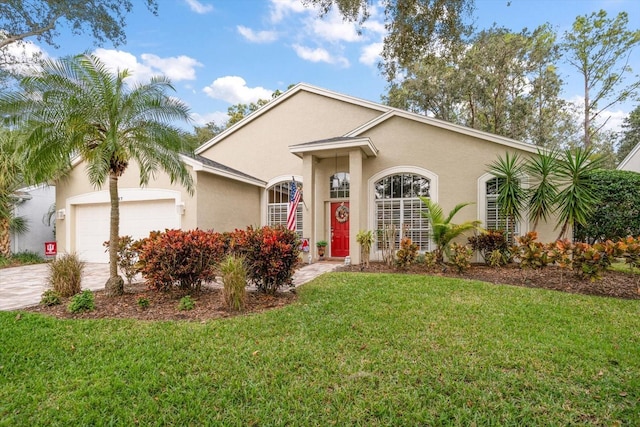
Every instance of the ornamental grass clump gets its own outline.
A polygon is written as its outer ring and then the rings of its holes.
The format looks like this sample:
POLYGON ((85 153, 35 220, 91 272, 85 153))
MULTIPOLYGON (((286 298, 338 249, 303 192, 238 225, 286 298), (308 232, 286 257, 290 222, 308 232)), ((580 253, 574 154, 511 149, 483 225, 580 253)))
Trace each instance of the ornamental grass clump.
POLYGON ((356 242, 360 245, 361 253, 361 262, 368 268, 370 264, 370 251, 373 244, 375 240, 374 235, 372 230, 360 230, 356 236, 356 242))
POLYGON ((244 263, 245 261, 244 257, 237 257, 229 254, 220 264, 219 267, 223 283, 223 300, 226 307, 230 310, 240 311, 244 310, 246 303, 246 295, 247 273, 244 263))
POLYGON ((62 297, 70 297, 80 292, 81 288, 81 281, 82 275, 85 265, 76 254, 66 254, 61 257, 49 263, 49 268, 48 283, 50 287, 62 297))

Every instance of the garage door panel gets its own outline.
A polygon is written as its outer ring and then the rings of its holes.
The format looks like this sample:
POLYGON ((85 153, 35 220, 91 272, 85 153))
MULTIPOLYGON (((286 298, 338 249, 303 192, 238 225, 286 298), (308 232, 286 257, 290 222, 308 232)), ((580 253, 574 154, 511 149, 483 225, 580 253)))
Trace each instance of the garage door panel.
MULTIPOLYGON (((153 200, 126 202, 120 202, 120 236, 129 235, 136 239, 147 237, 151 231, 169 228, 180 228, 180 217, 176 214, 175 201, 171 200, 153 200)), ((76 224, 76 251, 82 259, 88 262, 108 262, 108 256, 102 243, 109 240, 110 205, 106 203, 101 204, 94 204, 78 205, 75 210, 76 224)))

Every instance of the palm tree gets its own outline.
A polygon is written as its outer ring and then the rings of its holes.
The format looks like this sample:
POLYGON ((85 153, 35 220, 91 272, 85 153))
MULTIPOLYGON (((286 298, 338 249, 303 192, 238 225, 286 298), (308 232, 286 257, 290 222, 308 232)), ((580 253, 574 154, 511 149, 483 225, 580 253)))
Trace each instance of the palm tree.
POLYGON ((104 286, 108 295, 122 294, 124 282, 117 272, 117 247, 119 235, 119 210, 118 181, 132 160, 140 166, 140 185, 145 185, 158 169, 166 171, 172 182, 178 181, 192 193, 193 181, 179 154, 183 152, 191 152, 193 148, 173 122, 189 120, 189 109, 183 102, 167 95, 167 91, 174 89, 166 77, 153 77, 149 83, 128 86, 124 80, 131 75, 126 69, 112 74, 95 55, 83 54, 56 61, 45 61, 41 73, 21 79, 22 92, 5 95, 0 102, 10 124, 26 129, 27 135, 25 147, 28 169, 35 171, 35 177, 40 181, 49 179, 61 170, 69 167, 72 156, 79 155, 85 162, 89 181, 97 188, 108 183, 111 204, 109 257, 110 277, 104 286))
POLYGON ((478 227, 481 221, 467 221, 461 224, 455 224, 451 222, 456 214, 463 208, 472 203, 460 203, 453 208, 445 218, 442 206, 428 198, 420 197, 421 200, 425 205, 427 209, 421 212, 422 216, 429 222, 431 229, 433 241, 436 245, 436 258, 437 262, 442 263, 444 259, 444 254, 449 252, 449 243, 464 232, 478 227))
POLYGON ((569 229, 573 227, 576 223, 585 224, 597 201, 593 188, 594 184, 590 177, 591 172, 601 167, 606 158, 593 155, 593 149, 577 148, 572 154, 571 150, 566 150, 560 160, 557 173, 562 189, 558 194, 558 202, 559 222, 562 226, 558 239, 565 237, 569 229))
POLYGON ((513 243, 513 233, 509 230, 515 230, 515 225, 522 217, 522 212, 525 206, 527 193, 522 185, 524 166, 520 157, 517 153, 511 154, 507 152, 504 157, 500 157, 495 161, 489 165, 489 172, 497 178, 499 182, 497 203, 500 209, 501 213, 507 217, 506 230, 509 242, 513 243))
POLYGON ((18 144, 18 136, 15 131, 3 130, 0 133, 0 256, 7 258, 11 256, 11 232, 20 234, 29 230, 25 218, 14 216, 14 207, 20 198, 16 191, 25 184, 25 179, 22 165, 24 163, 17 148, 18 144))

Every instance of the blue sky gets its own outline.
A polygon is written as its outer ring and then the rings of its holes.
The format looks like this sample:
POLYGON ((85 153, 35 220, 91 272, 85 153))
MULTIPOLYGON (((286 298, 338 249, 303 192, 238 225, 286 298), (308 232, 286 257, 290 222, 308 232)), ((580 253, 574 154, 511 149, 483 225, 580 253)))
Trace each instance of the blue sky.
MULTIPOLYGON (((344 23, 334 12, 320 20, 316 11, 303 6, 299 0, 159 0, 159 15, 154 16, 138 1, 127 21, 127 44, 116 48, 109 45, 97 49, 89 36, 73 36, 62 27, 58 50, 46 45, 35 46, 52 58, 92 50, 112 67, 129 68, 136 79, 145 80, 156 74, 164 74, 171 78, 177 90, 175 95, 189 104, 193 114, 193 124, 201 125, 212 120, 222 124, 230 105, 255 101, 259 98, 267 98, 277 89, 284 91, 291 84, 304 82, 349 95, 379 102, 387 84, 376 66, 384 35, 383 10, 375 10, 359 36, 354 24, 344 23)), ((640 29, 640 0, 476 0, 475 20, 478 28, 489 28, 494 22, 518 32, 526 27, 532 29, 548 21, 560 34, 570 28, 576 16, 605 9, 611 18, 621 11, 627 11, 631 29, 640 29)), ((568 67, 563 67, 560 72, 567 83, 563 97, 574 100, 579 99, 581 83, 578 76, 568 67)), ((615 128, 636 104, 626 104, 612 109, 610 125, 615 128)), ((640 73, 640 47, 632 55, 631 64, 636 73, 640 73)))

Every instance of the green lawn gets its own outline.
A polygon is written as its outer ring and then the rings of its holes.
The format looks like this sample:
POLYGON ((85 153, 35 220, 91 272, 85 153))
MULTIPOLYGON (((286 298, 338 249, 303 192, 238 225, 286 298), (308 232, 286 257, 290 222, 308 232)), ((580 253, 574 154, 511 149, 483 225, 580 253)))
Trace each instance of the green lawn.
POLYGON ((577 295, 424 276, 338 273, 324 276, 299 289, 300 301, 292 306, 262 314, 204 323, 121 321, 61 321, 33 314, 0 313, 0 425, 260 425, 515 425, 640 425, 640 302, 577 295))

